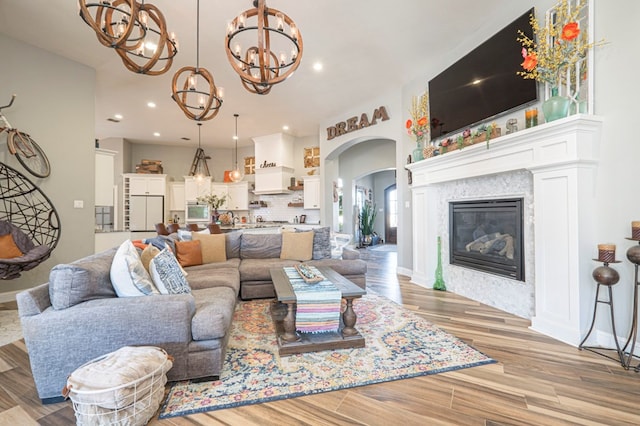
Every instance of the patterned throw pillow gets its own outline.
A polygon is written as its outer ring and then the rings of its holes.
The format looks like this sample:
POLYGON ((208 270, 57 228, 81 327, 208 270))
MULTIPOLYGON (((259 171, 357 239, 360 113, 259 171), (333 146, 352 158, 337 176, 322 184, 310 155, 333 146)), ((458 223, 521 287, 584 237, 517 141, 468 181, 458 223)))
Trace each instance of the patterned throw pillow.
POLYGON ((330 231, 330 227, 323 227, 321 228, 314 228, 313 251, 313 258, 314 260, 331 258, 331 250, 330 231))
POLYGON ((131 240, 127 240, 120 245, 116 252, 110 270, 110 276, 112 284, 118 297, 133 297, 154 294, 158 294, 158 290, 155 287, 138 254, 138 253, 131 240))
POLYGON ((191 290, 187 281, 176 258, 169 249, 165 248, 152 259, 150 263, 150 272, 154 283, 157 287, 161 294, 189 294, 191 290))

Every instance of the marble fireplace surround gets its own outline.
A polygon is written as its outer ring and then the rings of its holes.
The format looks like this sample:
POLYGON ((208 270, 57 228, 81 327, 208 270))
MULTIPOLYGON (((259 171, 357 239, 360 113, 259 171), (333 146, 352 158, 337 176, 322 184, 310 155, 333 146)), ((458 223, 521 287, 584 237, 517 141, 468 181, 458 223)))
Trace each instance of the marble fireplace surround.
POLYGON ((591 276, 593 266, 592 257, 597 244, 595 236, 595 186, 602 118, 591 115, 576 115, 491 140, 489 149, 483 143, 405 166, 412 172, 413 256, 412 282, 430 288, 433 284, 437 258, 437 236, 442 237, 444 278, 449 290, 526 318, 531 318, 532 329, 577 347, 590 322, 595 291, 591 276), (458 200, 524 197, 525 281, 517 281, 448 264, 448 202, 458 200))

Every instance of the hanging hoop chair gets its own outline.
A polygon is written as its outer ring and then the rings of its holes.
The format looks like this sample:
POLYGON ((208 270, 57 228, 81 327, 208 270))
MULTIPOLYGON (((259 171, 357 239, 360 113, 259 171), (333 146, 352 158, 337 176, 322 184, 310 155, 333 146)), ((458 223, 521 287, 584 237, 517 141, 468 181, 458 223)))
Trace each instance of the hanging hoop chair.
POLYGON ((7 255, 0 252, 0 279, 5 280, 18 278, 23 271, 32 269, 50 257, 52 251, 56 246, 60 237, 60 226, 59 215, 48 197, 26 177, 14 169, 0 162, 0 239, 6 243, 9 238, 13 240, 10 245, 15 245, 23 255, 4 259, 7 255), (11 234, 11 238, 6 237, 11 234))

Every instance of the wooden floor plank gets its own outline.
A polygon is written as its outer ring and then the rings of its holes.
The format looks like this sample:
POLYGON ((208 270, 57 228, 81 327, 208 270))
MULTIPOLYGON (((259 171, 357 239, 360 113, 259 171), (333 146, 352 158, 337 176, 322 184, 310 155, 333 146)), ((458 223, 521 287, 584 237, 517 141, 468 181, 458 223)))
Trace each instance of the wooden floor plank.
MULTIPOLYGON (((362 254, 368 261, 367 288, 387 297, 459 338, 499 362, 494 364, 429 376, 425 376, 268 403, 160 420, 154 418, 149 424, 159 426, 228 425, 313 425, 317 424, 364 425, 394 424, 403 425, 552 425, 640 425, 640 374, 623 369, 620 364, 587 351, 582 351, 531 330, 529 321, 452 293, 429 290, 410 283, 408 277, 396 276, 396 253, 362 250, 362 254)), ((68 425, 74 423, 73 410, 69 402, 44 406, 40 404, 31 375, 26 348, 22 340, 0 348, 0 424, 68 425)), ((13 304, 0 304, 0 309, 16 309, 13 304)))

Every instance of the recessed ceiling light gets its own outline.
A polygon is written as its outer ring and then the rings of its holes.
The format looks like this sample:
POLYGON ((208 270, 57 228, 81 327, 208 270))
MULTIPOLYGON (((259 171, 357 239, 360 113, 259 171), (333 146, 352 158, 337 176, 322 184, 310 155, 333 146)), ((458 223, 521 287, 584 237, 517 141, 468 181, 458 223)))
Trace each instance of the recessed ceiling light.
POLYGON ((289 126, 287 125, 283 125, 282 129, 286 131, 287 130, 289 130, 289 126))
POLYGON ((148 101, 147 106, 151 108, 155 108, 156 106, 157 105, 153 102, 149 102, 148 101))
POLYGON ((114 114, 114 118, 118 120, 119 120, 123 119, 123 115, 121 114, 114 114))
POLYGON ((315 62, 313 65, 313 69, 316 71, 321 71, 323 68, 323 64, 319 62, 315 62))
POLYGON ((159 137, 160 135, 160 133, 159 132, 155 132, 152 134, 156 137, 159 137))

